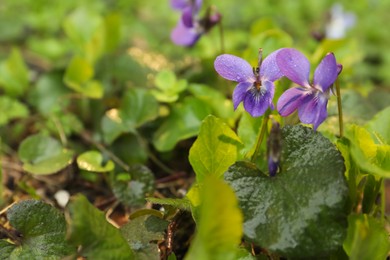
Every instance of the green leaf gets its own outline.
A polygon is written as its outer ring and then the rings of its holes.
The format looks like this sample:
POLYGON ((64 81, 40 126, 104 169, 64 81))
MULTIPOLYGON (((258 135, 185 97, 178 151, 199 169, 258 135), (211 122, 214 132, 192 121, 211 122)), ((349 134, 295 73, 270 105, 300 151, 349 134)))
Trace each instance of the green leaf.
MULTIPOLYGON (((64 216, 53 207, 52 206, 41 201, 33 200, 26 200, 18 203, 11 207, 7 212, 7 217, 14 229, 21 233, 22 246, 15 246, 13 251, 8 255, 10 259, 59 259, 68 255, 76 251, 76 247, 71 247, 67 242, 65 238, 66 232, 66 224, 64 216)), ((10 251, 8 244, 6 251, 10 251)))
MULTIPOLYGON (((189 87, 189 91, 197 98, 203 101, 211 107, 213 114, 220 118, 233 120, 236 115, 233 108, 233 104, 231 100, 226 98, 221 92, 207 86, 199 84, 191 84, 189 87)), ((234 120, 231 122, 234 126, 234 120)))
POLYGON ((86 83, 93 78, 94 74, 94 69, 90 63, 85 59, 77 56, 76 56, 74 57, 73 57, 68 66, 65 73, 64 80, 67 85, 71 88, 77 91, 80 91, 81 87, 79 86, 86 83))
POLYGON ((80 254, 89 259, 121 259, 125 260, 130 259, 134 259, 134 255, 131 249, 126 242, 120 231, 106 221, 104 213, 95 208, 84 196, 79 195, 70 201, 69 208, 70 216, 68 230, 68 236, 69 242, 76 246, 80 247, 80 254))
POLYGON ((155 187, 155 183, 154 176, 150 169, 145 166, 139 165, 135 165, 130 169, 129 173, 127 173, 130 177, 130 181, 124 180, 126 181, 120 180, 124 178, 122 177, 118 180, 116 179, 113 184, 113 191, 115 195, 120 201, 126 205, 131 206, 140 206, 146 203, 145 196, 153 194, 155 187))
POLYGON ((158 103, 154 97, 144 89, 138 89, 132 88, 127 91, 124 95, 121 106, 119 112, 119 116, 123 121, 126 127, 130 128, 135 128, 140 126, 147 122, 155 119, 158 115, 158 103))
MULTIPOLYGON (((63 97, 70 93, 70 90, 64 85, 63 81, 62 74, 58 73, 48 73, 40 77, 36 83, 34 88, 29 98, 29 102, 33 104, 37 108, 41 114, 46 115, 52 114, 55 109, 60 110, 59 108, 66 107, 69 101, 63 97)), ((61 114, 63 111, 61 108, 61 114)))
POLYGON ((153 90, 152 93, 156 98, 158 101, 163 102, 174 102, 179 98, 179 94, 187 88, 187 81, 183 80, 177 80, 176 76, 172 71, 168 70, 161 70, 156 76, 155 81, 155 85, 156 85, 158 89, 157 90, 153 90))
POLYGON ((115 166, 113 162, 110 160, 104 162, 103 157, 101 153, 97 151, 88 151, 83 153, 77 157, 77 164, 80 169, 93 172, 108 172, 113 170, 115 166))
POLYGON ((362 205, 362 212, 365 213, 369 214, 371 211, 377 200, 380 191, 382 180, 377 181, 373 175, 367 175, 365 181, 363 198, 362 205))
POLYGON ((257 140, 257 136, 262 123, 263 117, 259 117, 255 118, 253 117, 248 113, 243 113, 238 125, 237 134, 240 139, 244 145, 242 149, 240 151, 241 154, 247 158, 251 158, 255 150, 257 140))
POLYGON ((110 13, 104 18, 105 38, 105 50, 107 51, 111 51, 115 50, 120 42, 122 36, 121 32, 122 18, 120 14, 121 13, 110 13))
POLYGON ((298 125, 291 127, 287 126, 282 129, 283 143, 281 170, 275 177, 269 177, 256 168, 254 164, 247 162, 236 162, 225 174, 225 178, 235 191, 244 215, 244 233, 246 238, 262 247, 286 257, 297 258, 319 258, 330 254, 341 246, 346 234, 347 216, 348 189, 344 175, 345 168, 343 159, 340 153, 331 142, 320 134, 309 128, 298 125))
POLYGON ((8 242, 4 240, 0 240, 0 260, 6 260, 10 259, 10 256, 12 252, 16 247, 15 245, 8 242))
POLYGON ((120 228, 123 236, 127 241, 129 245, 133 251, 136 259, 139 260, 160 259, 160 255, 159 248, 156 241, 164 240, 165 236, 165 231, 169 225, 168 221, 164 220, 153 215, 144 215, 131 220, 131 221, 120 228))
POLYGON ((204 185, 200 192, 201 199, 200 212, 200 217, 197 228, 197 232, 188 252, 185 259, 200 259, 204 260, 219 259, 237 259, 238 247, 241 241, 242 233, 242 225, 243 217, 238 205, 237 199, 234 193, 230 187, 220 179, 215 178, 215 176, 207 176, 204 181, 204 185))
POLYGON ((183 199, 164 198, 163 199, 159 198, 154 198, 150 197, 145 199, 148 201, 154 204, 166 205, 171 206, 175 208, 187 211, 190 211, 191 209, 191 202, 190 200, 185 198, 183 199))
POLYGON ((64 30, 69 38, 74 42, 80 47, 84 47, 92 38, 100 27, 102 23, 102 18, 95 12, 86 8, 82 7, 77 9, 67 16, 63 23, 64 30))
POLYGON ((0 87, 4 88, 6 94, 12 96, 10 97, 15 97, 23 95, 27 89, 29 84, 29 79, 28 70, 23 60, 23 57, 18 49, 12 49, 11 53, 7 60, 6 60, 0 64, 0 87))
POLYGON ((205 176, 213 176, 220 177, 237 159, 238 152, 241 142, 237 136, 222 120, 212 116, 208 116, 203 122, 197 139, 194 143, 190 150, 189 156, 189 160, 196 174, 197 180, 199 183, 203 180, 205 176))
POLYGON ((148 144, 139 136, 132 134, 126 134, 115 140, 115 141, 111 146, 112 152, 118 156, 122 161, 129 165, 140 164, 145 164, 148 159, 148 147, 144 147, 148 144))
POLYGON ((101 122, 101 125, 105 141, 110 144, 118 138, 122 133, 132 133, 136 134, 136 129, 146 123, 155 119, 158 115, 158 103, 154 97, 144 89, 131 89, 127 91, 122 99, 122 103, 120 109, 111 109, 107 111, 101 122))
POLYGON ((374 118, 369 121, 366 125, 366 128, 372 133, 374 140, 378 140, 377 143, 381 143, 383 142, 389 145, 390 145, 390 107, 387 107, 387 108, 383 110, 374 116, 374 118))
POLYGON ((73 151, 65 149, 60 144, 57 140, 45 135, 38 134, 30 136, 21 142, 18 150, 18 154, 20 158, 23 163, 23 169, 33 174, 41 175, 45 175, 55 173, 61 170, 72 163, 73 159, 73 151))
POLYGON ((371 104, 358 92, 355 90, 348 90, 343 93, 342 104, 344 116, 346 121, 351 123, 362 122, 365 120, 371 119, 375 112, 375 110, 371 104))
POLYGON ((103 117, 101 121, 101 127, 105 143, 110 144, 114 142, 118 137, 124 133, 129 132, 135 132, 135 129, 129 128, 124 125, 122 120, 119 116, 119 112, 118 109, 112 109, 108 111, 107 111, 105 115, 103 117))
POLYGON ((100 82, 92 79, 94 75, 94 69, 88 60, 80 57, 75 56, 70 62, 67 68, 65 73, 64 80, 65 84, 70 88, 86 96, 86 97, 98 99, 103 96, 103 87, 100 82))
POLYGON ((27 107, 22 103, 15 99, 13 99, 7 96, 1 96, 0 99, 0 126, 6 124, 11 120, 19 118, 24 118, 28 116, 29 112, 27 107))
POLYGON ((380 177, 390 177, 390 145, 384 144, 376 144, 372 138, 369 132, 364 128, 360 126, 354 125, 350 125, 345 134, 345 136, 349 139, 350 143, 350 149, 351 155, 357 165, 362 169, 368 172, 376 175, 380 177))
POLYGON ((153 137, 153 143, 157 150, 163 152, 172 150, 179 141, 192 137, 196 136, 199 132, 199 128, 203 119, 211 112, 210 108, 203 102, 197 99, 190 97, 192 98, 186 98, 183 103, 175 103, 175 104, 171 113, 168 117, 155 133, 153 137))
POLYGON ((376 219, 368 215, 365 214, 361 215, 350 215, 348 218, 348 234, 343 246, 345 251, 351 260, 368 259, 376 260, 385 259, 388 254, 390 247, 388 233, 383 225, 376 219))

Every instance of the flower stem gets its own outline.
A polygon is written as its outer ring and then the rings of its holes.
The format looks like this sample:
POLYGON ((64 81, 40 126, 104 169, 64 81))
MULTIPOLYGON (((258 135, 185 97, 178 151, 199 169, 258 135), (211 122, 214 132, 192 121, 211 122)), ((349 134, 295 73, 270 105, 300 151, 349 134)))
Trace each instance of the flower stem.
POLYGON ((251 161, 254 163, 256 160, 260 150, 261 144, 263 140, 267 128, 270 112, 269 108, 265 113, 263 119, 260 131, 258 136, 255 150, 252 156, 251 161))
POLYGON ((343 114, 342 110, 341 95, 340 90, 339 81, 340 80, 336 79, 336 84, 337 101, 338 106, 339 124, 339 132, 340 138, 343 137, 344 130, 343 127, 343 114))
POLYGON ((386 185, 385 180, 386 179, 382 178, 381 183, 381 219, 385 224, 385 219, 386 203, 386 185))
POLYGON ((221 19, 218 24, 219 30, 220 39, 220 43, 221 53, 225 53, 224 38, 224 32, 222 23, 222 19, 221 19))

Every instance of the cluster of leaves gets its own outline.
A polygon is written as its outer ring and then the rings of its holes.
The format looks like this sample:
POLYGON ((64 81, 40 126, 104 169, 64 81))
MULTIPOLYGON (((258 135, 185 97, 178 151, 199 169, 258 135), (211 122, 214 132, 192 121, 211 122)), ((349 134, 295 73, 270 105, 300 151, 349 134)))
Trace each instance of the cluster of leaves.
MULTIPOLYGON (((385 200, 386 180, 390 175, 390 116, 388 83, 388 52, 384 52, 381 70, 370 58, 379 56, 371 41, 360 46, 354 38, 333 40, 309 38, 312 29, 321 31, 323 25, 314 23, 324 12, 327 1, 292 3, 261 3, 250 1, 238 9, 228 1, 217 8, 224 17, 226 48, 255 65, 259 46, 267 54, 279 48, 296 46, 310 54, 310 61, 317 64, 326 52, 332 51, 345 69, 340 79, 346 129, 344 137, 337 137, 337 111, 334 98, 329 104, 329 117, 316 131, 297 124, 296 114, 284 119, 273 112, 272 118, 282 124, 282 152, 280 170, 274 178, 268 177, 265 141, 257 148, 260 125, 265 124, 265 139, 272 125, 262 118, 253 118, 240 107, 235 113, 230 97, 234 86, 219 79, 212 66, 214 58, 220 53, 218 30, 212 31, 192 49, 177 48, 170 42, 169 35, 178 17, 167 17, 169 5, 166 1, 63 1, 57 4, 52 1, 7 0, 0 4, 0 79, 0 129, 1 139, 0 204, 6 208, 0 212, 0 259, 55 259, 85 257, 93 259, 157 259, 161 258, 212 259, 251 259, 256 257, 384 259, 389 251, 385 200), (58 192, 66 190, 72 196, 65 207, 55 198, 58 192), (260 9, 264 17, 258 20, 260 9), (370 75, 361 71, 376 71, 370 75)), ((388 3, 373 5, 382 15, 366 15, 358 32, 377 40, 383 26, 371 29, 365 21, 379 22, 388 3)), ((283 80, 276 85, 275 99, 287 88, 288 82, 283 80)), ((363 1, 359 1, 349 9, 366 14, 363 1)))

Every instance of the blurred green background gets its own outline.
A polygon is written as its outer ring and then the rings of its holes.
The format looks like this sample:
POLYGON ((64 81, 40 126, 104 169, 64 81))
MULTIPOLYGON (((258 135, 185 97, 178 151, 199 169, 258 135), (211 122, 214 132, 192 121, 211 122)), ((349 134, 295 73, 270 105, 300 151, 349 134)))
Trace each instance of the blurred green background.
MULTIPOLYGON (((155 74, 163 69, 173 70, 177 75, 193 82, 203 83, 221 90, 229 97, 234 85, 223 85, 213 69, 213 59, 222 52, 237 54, 255 64, 258 48, 263 47, 265 55, 281 47, 294 47, 304 52, 315 65, 327 52, 332 50, 344 68, 341 80, 346 114, 358 118, 367 119, 389 104, 390 66, 390 34, 388 29, 390 0, 330 1, 326 0, 276 1, 249 0, 240 2, 231 0, 217 1, 204 1, 204 6, 214 5, 222 15, 224 49, 222 51, 220 29, 215 27, 191 49, 174 45, 170 40, 170 34, 181 14, 170 8, 169 1, 119 0, 79 0, 56 1, 50 0, 1 0, 0 5, 0 90, 2 94, 27 100, 43 112, 54 108, 41 98, 51 92, 42 86, 42 77, 50 73, 57 83, 61 82, 74 91, 93 98, 105 97, 107 108, 126 86, 153 87, 155 74), (341 39, 326 39, 326 28, 332 20, 332 6, 340 5, 343 13, 354 16, 355 21, 352 27, 348 28, 341 39), (16 72, 24 67, 18 63, 21 57, 28 69, 28 76, 16 72)), ((332 103, 329 109, 332 115, 332 103)))

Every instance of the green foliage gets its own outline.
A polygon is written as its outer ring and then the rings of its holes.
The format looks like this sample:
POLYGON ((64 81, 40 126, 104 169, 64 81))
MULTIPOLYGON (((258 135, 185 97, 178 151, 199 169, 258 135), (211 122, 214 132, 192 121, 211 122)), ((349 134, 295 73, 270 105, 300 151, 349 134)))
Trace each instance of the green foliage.
POLYGON ((200 192, 201 201, 200 210, 200 217, 198 223, 198 228, 193 242, 185 259, 236 259, 238 252, 238 246, 240 242, 242 234, 242 225, 243 217, 241 212, 238 207, 238 202, 231 188, 221 180, 216 178, 216 176, 207 176, 204 180, 204 185, 200 192))
POLYGON ((7 60, 3 61, 0 65, 0 87, 4 88, 6 94, 12 97, 17 97, 23 95, 27 89, 29 85, 29 79, 28 70, 24 62, 22 55, 18 49, 12 49, 11 53, 7 60))
POLYGON ((8 244, 3 240, 0 241, 4 246, 0 252, 2 257, 7 257, 3 259, 58 259, 75 252, 76 248, 69 245, 65 239, 66 231, 66 224, 64 216, 54 208, 47 204, 41 201, 31 200, 26 200, 18 203, 11 207, 7 212, 7 217, 14 229, 21 234, 20 239, 21 239, 20 244, 12 245, 8 244))
POLYGON ((158 113, 158 104, 154 97, 149 93, 143 89, 129 89, 124 95, 121 106, 119 112, 120 118, 122 118, 123 122, 128 129, 133 129, 153 120, 157 117, 158 113))
POLYGON ((66 85, 77 92, 86 96, 86 97, 100 99, 103 95, 103 86, 99 82, 92 79, 94 75, 94 70, 92 65, 86 59, 75 56, 70 62, 68 66, 64 77, 64 81, 66 85))
POLYGON ((234 163, 237 159, 239 147, 241 146, 241 142, 237 136, 222 120, 212 116, 208 116, 203 122, 197 139, 190 150, 189 160, 196 174, 197 181, 201 183, 206 176, 213 176, 218 177, 222 176, 229 166, 234 163))
POLYGON ((129 223, 121 227, 121 232, 123 236, 127 241, 129 245, 133 250, 135 259, 144 260, 154 259, 158 260, 160 257, 159 249, 157 245, 156 241, 163 240, 165 236, 165 231, 168 225, 168 221, 164 220, 153 215, 144 215, 131 220, 129 223))
POLYGON ((276 252, 284 256, 302 258, 326 256, 340 247, 346 234, 348 189, 344 175, 345 169, 343 159, 332 143, 320 134, 301 126, 287 127, 282 129, 283 140, 282 171, 272 178, 267 176, 256 168, 254 164, 246 162, 238 162, 231 166, 225 175, 225 178, 235 191, 244 215, 244 233, 246 238, 273 252, 276 252))
POLYGON ((61 144, 55 139, 51 137, 40 134, 36 134, 29 137, 24 140, 20 145, 18 150, 18 154, 20 158, 23 163, 23 169, 28 172, 39 175, 45 175, 55 173, 59 171, 67 166, 72 163, 73 159, 73 151, 63 148, 61 144))
POLYGON ((387 108, 381 111, 374 116, 374 118, 369 121, 366 125, 367 130, 370 132, 375 142, 375 143, 384 145, 385 144, 390 145, 390 107, 387 107, 387 108))
POLYGON ((14 119, 27 117, 29 113, 28 108, 22 103, 15 99, 6 96, 2 96, 1 98, 0 96, 0 111, 4 111, 4 112, 0 114, 0 126, 6 124, 10 121, 14 119))
POLYGON ((79 169, 94 172, 108 172, 113 170, 115 166, 113 162, 114 161, 109 160, 104 162, 103 156, 100 152, 96 151, 86 151, 78 156, 77 159, 77 164, 79 168, 79 169))
POLYGON ((353 158, 359 167, 366 171, 376 175, 380 177, 390 177, 390 145, 386 144, 376 144, 372 138, 369 132, 364 128, 360 126, 354 125, 350 125, 350 126, 346 134, 351 143, 350 147, 350 151, 353 158))
POLYGON ((168 117, 164 121, 154 134, 153 139, 153 143, 157 150, 162 151, 168 151, 172 150, 179 141, 192 137, 197 135, 202 121, 211 111, 209 107, 205 105, 205 103, 197 99, 193 98, 187 98, 181 103, 176 103, 168 117))
POLYGON ((385 259, 388 254, 390 247, 390 242, 388 237, 388 233, 382 223, 381 223, 376 219, 374 217, 365 214, 361 215, 350 215, 348 218, 349 227, 348 225, 348 234, 343 246, 350 260, 361 259, 385 259))
MULTIPOLYGON (((390 173, 390 90, 390 37, 387 26, 390 1, 339 1, 345 12, 352 12, 357 20, 341 39, 328 39, 326 33, 335 3, 327 0, 275 1, 220 1, 208 11, 221 13, 224 22, 205 33, 192 48, 175 47, 169 35, 182 14, 173 10, 167 1, 99 1, 1 0, 0 7, 0 177, 0 205, 6 207, 23 198, 39 198, 58 206, 56 194, 62 189, 73 195, 82 193, 107 213, 106 218, 122 227, 118 230, 110 225, 99 211, 80 195, 71 200, 68 217, 68 243, 64 238, 63 216, 53 207, 37 201, 15 203, 10 210, 12 219, 0 218, 0 259, 72 259, 83 257, 98 259, 158 259, 168 254, 168 259, 182 259, 188 251, 188 259, 257 259, 300 258, 305 254, 313 258, 385 259, 389 249, 386 229, 387 207, 385 182, 390 173), (327 118, 316 133, 301 127, 285 128, 280 171, 273 179, 266 176, 268 126, 258 150, 256 165, 243 161, 253 157, 263 117, 253 118, 240 106, 234 112, 232 98, 235 82, 227 82, 214 71, 213 62, 218 54, 230 53, 246 59, 253 66, 257 65, 259 48, 263 49, 264 56, 281 47, 293 47, 306 54, 313 69, 327 52, 333 52, 344 68, 339 77, 345 132, 343 137, 338 136, 338 109, 335 95, 330 95, 327 118), (177 211, 189 211, 196 222, 196 234, 190 221, 175 220, 177 211), (242 225, 237 202, 243 210, 245 236, 241 239, 242 225), (224 175, 236 192, 238 202, 230 188, 221 179, 224 175), (38 226, 42 234, 33 237, 38 226), (170 240, 173 248, 166 248, 170 240)), ((283 126, 298 124, 297 113, 283 119, 274 109, 270 115, 283 126)), ((288 80, 282 79, 276 82, 274 106, 282 93, 292 86, 288 80)), ((203 1, 202 15, 207 13, 208 1, 203 1)))
POLYGON ((143 89, 137 89, 131 89, 127 91, 122 98, 120 109, 112 109, 107 111, 101 122, 101 127, 103 132, 103 136, 106 142, 110 144, 118 138, 122 133, 137 133, 137 128, 155 119, 158 115, 158 104, 155 98, 149 93, 143 89))
POLYGON ((171 103, 177 101, 179 97, 179 94, 184 91, 187 87, 187 82, 184 80, 177 80, 176 76, 175 76, 174 72, 167 70, 163 70, 157 74, 155 80, 155 84, 157 88, 157 90, 153 90, 152 93, 155 96, 158 101, 171 103))
POLYGON ((153 194, 155 187, 154 175, 147 167, 139 165, 131 167, 128 173, 120 173, 121 178, 116 178, 113 182, 113 191, 115 195, 120 201, 126 205, 131 206, 142 206, 145 202, 145 197, 153 194), (125 174, 129 177, 124 178, 125 174))
POLYGON ((132 251, 121 234, 120 231, 106 221, 104 214, 89 203, 87 199, 83 196, 79 195, 69 204, 70 222, 68 228, 68 239, 71 244, 81 247, 79 254, 82 256, 94 259, 133 259, 134 255, 132 251))
POLYGON ((146 198, 146 200, 154 204, 166 205, 171 206, 178 209, 189 211, 191 210, 191 204, 190 200, 186 198, 182 199, 178 199, 166 198, 162 199, 156 198, 146 198))

